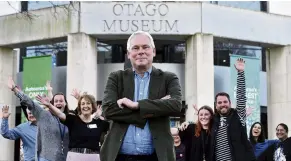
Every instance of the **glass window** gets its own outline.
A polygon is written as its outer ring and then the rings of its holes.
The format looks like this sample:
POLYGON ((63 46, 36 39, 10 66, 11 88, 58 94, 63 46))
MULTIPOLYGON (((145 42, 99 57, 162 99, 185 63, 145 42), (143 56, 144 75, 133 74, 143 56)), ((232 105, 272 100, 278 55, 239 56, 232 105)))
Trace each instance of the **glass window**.
MULTIPOLYGON (((158 40, 156 41, 155 42, 156 51, 156 55, 154 58, 153 62, 158 63, 184 63, 185 61, 185 54, 186 48, 185 43, 177 42, 167 42, 159 40, 158 40)), ((97 59, 99 64, 106 63, 121 63, 125 62, 126 58, 127 49, 126 48, 126 40, 120 40, 118 41, 114 41, 114 43, 109 41, 101 41, 97 42, 97 52, 98 57, 97 59)))
POLYGON ((121 63, 125 61, 126 48, 124 45, 120 44, 109 44, 102 42, 97 42, 97 60, 98 64, 109 63, 121 63))
POLYGON ((226 49, 221 49, 219 50, 214 50, 214 65, 223 66, 230 66, 230 51, 226 49))
POLYGON ((28 4, 28 10, 36 10, 38 9, 51 7, 61 5, 70 4, 70 1, 28 1, 27 6, 28 4))
POLYGON ((52 55, 52 62, 54 66, 66 66, 67 52, 67 42, 60 42, 62 43, 48 44, 47 45, 31 46, 26 48, 26 57, 30 57, 48 55, 52 55))
POLYGON ((153 61, 156 63, 185 63, 185 58, 186 46, 184 42, 177 42, 173 41, 165 42, 160 40, 156 40, 158 41, 155 41, 156 51, 156 56, 155 56, 153 61))
POLYGON ((262 51, 262 57, 261 55, 262 59, 261 58, 262 62, 261 61, 262 65, 262 71, 265 71, 266 73, 266 52, 267 52, 266 48, 263 48, 262 51))
POLYGON ((262 47, 245 45, 240 44, 230 43, 215 41, 214 44, 214 65, 223 66, 230 66, 230 54, 232 54, 246 56, 258 58, 261 60, 260 63, 261 70, 263 70, 263 72, 266 67, 265 68, 265 63, 262 63, 263 59, 262 54, 264 51, 262 47))
POLYGON ((258 11, 266 11, 267 9, 266 5, 267 3, 268 2, 254 1, 210 1, 210 3, 224 6, 233 7, 238 8, 251 10, 258 11))

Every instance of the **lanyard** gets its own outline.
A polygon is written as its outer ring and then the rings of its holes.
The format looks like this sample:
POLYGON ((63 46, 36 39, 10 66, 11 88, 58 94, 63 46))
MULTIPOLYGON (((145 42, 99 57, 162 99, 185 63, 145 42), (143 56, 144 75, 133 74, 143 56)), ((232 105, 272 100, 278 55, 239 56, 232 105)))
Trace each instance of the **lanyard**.
POLYGON ((65 125, 63 125, 63 129, 62 131, 60 120, 59 119, 55 117, 57 120, 59 127, 61 140, 62 152, 63 155, 64 153, 64 147, 63 143, 65 132, 65 125))

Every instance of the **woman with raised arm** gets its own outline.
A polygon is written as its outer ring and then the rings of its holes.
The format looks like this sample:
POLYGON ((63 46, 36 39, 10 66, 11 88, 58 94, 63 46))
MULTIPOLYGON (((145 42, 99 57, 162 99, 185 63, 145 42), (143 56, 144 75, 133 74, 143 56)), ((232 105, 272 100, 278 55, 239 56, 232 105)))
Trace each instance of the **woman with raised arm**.
MULTIPOLYGON (((202 106, 198 111, 198 119, 196 123, 192 124, 185 123, 187 124, 186 126, 182 125, 179 129, 179 135, 183 144, 185 145, 186 151, 186 157, 185 161, 209 161, 209 149, 210 134, 211 126, 213 122, 213 116, 214 114, 212 108, 208 106, 202 106)), ((196 109, 195 105, 194 108, 196 109)))
POLYGON ((253 147, 255 154, 255 155, 258 160, 259 161, 264 161, 264 159, 263 159, 265 154, 264 152, 271 146, 274 144, 276 144, 280 141, 278 140, 267 140, 265 136, 264 129, 261 123, 260 122, 256 122, 251 126, 249 134, 249 139, 253 147))
MULTIPOLYGON (((29 110, 30 110, 37 121, 37 127, 36 150, 36 161, 65 161, 67 156, 69 140, 68 136, 69 136, 68 132, 67 127, 60 122, 58 118, 50 112, 41 107, 38 103, 35 102, 20 90, 15 84, 11 77, 10 77, 8 81, 8 88, 11 89, 20 100, 23 105, 27 106, 29 110)), ((60 93, 54 95, 52 100, 52 104, 59 109, 62 113, 68 111, 67 101, 64 95, 60 93)))
POLYGON ((68 127, 70 135, 69 151, 67 158, 67 161, 99 161, 99 153, 100 149, 99 144, 102 133, 107 132, 109 128, 109 123, 100 119, 93 119, 92 115, 97 111, 97 105, 95 99, 92 95, 85 94, 79 97, 77 110, 78 114, 77 115, 65 114, 61 112, 58 108, 52 105, 47 97, 37 96, 36 99, 44 105, 46 106, 68 127))

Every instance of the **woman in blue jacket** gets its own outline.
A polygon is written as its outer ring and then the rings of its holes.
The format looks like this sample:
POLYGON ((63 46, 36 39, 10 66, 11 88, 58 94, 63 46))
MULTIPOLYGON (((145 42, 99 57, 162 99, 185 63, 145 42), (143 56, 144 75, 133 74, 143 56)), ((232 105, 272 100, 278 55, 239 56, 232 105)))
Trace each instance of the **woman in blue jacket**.
POLYGON ((255 122, 251 127, 249 134, 249 139, 254 149, 254 151, 256 158, 260 160, 259 158, 264 158, 260 156, 263 155, 264 155, 264 150, 265 152, 268 148, 269 147, 279 142, 279 140, 267 140, 265 136, 263 127, 261 123, 259 122, 255 122))

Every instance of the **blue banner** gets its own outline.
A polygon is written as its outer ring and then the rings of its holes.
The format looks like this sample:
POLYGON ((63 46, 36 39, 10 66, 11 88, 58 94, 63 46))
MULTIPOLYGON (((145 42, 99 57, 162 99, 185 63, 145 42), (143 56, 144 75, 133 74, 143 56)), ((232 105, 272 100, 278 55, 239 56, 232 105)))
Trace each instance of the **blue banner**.
POLYGON ((247 127, 247 132, 249 136, 249 132, 251 125, 255 122, 260 122, 260 99, 259 95, 260 91, 260 60, 259 58, 244 56, 236 55, 232 55, 230 56, 231 80, 231 88, 230 97, 233 104, 234 109, 236 106, 236 99, 237 77, 237 71, 234 65, 236 62, 238 58, 243 58, 245 62, 245 67, 246 89, 246 93, 247 103, 246 107, 247 113, 248 114, 246 123, 247 127))

